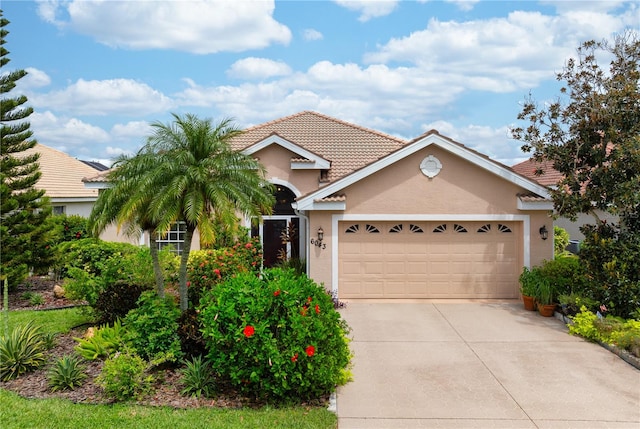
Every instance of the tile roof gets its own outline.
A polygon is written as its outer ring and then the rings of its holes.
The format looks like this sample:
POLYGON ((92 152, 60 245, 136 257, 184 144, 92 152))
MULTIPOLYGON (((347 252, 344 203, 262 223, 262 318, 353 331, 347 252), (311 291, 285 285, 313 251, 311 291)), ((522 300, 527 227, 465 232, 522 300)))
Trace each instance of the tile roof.
POLYGON ((536 181, 542 185, 547 186, 555 186, 564 176, 554 168, 552 161, 547 161, 537 162, 529 159, 510 167, 513 171, 532 180, 536 181), (538 175, 535 174, 539 170, 544 174, 538 175))
POLYGON ((88 176, 95 176, 96 170, 88 165, 62 152, 41 144, 37 144, 34 147, 23 152, 24 155, 29 155, 36 152, 40 154, 39 162, 41 174, 40 178, 36 185, 36 188, 45 190, 48 197, 53 198, 97 198, 98 194, 98 190, 94 189, 89 189, 85 187, 82 180, 88 176))
POLYGON ((328 175, 329 181, 335 181, 383 157, 407 144, 405 140, 343 121, 311 111, 304 111, 299 113, 285 117, 249 128, 243 133, 232 141, 232 147, 237 150, 242 150, 275 134, 286 140, 320 156, 330 161, 331 165, 328 175))

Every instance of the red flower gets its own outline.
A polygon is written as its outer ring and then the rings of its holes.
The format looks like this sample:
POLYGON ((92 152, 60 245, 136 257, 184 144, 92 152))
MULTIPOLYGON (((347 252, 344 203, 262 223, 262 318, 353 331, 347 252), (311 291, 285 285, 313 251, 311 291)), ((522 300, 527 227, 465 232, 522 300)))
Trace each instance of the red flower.
POLYGON ((186 284, 187 287, 190 287, 191 286, 191 282, 189 281, 187 281, 186 284))
POLYGON ((320 308, 318 304, 315 305, 315 310, 316 314, 319 314, 320 312, 320 308))
POLYGON ((275 296, 279 296, 281 292, 279 289, 277 290, 272 294, 275 296))
POLYGON ((245 337, 249 338, 254 335, 255 331, 254 327, 250 325, 248 325, 244 328, 243 333, 245 336, 245 337))
POLYGON ((296 362, 297 362, 298 357, 298 353, 294 353, 296 354, 291 358, 291 361, 295 363, 296 362))
POLYGON ((306 316, 307 312, 307 308, 308 309, 305 305, 301 310, 300 314, 303 316, 306 316))
POLYGON ((216 275, 221 276, 220 271, 219 269, 215 269, 213 270, 216 275))
POLYGON ((315 347, 313 345, 309 345, 305 350, 307 356, 312 357, 315 353, 315 347))
POLYGON ((245 246, 245 248, 249 249, 250 247, 251 249, 252 245, 251 243, 247 243, 245 246))
POLYGON ((312 298, 310 295, 307 300, 308 303, 311 303, 312 302, 312 298))

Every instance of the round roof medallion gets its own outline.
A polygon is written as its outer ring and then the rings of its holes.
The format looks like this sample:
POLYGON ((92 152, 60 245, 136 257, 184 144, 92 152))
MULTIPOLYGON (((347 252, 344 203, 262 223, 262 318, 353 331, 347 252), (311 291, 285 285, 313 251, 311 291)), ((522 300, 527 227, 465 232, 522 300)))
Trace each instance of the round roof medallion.
POLYGON ((427 156, 420 164, 420 168, 423 174, 428 177, 431 178, 435 177, 442 169, 442 165, 440 161, 432 155, 427 156))

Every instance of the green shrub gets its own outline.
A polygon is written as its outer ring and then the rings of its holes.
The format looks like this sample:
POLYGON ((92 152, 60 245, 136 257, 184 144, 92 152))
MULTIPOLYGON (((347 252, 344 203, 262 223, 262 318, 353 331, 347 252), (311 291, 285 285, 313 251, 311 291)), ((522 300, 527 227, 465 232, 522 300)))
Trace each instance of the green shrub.
POLYGON ((151 392, 152 388, 153 377, 146 373, 147 365, 144 359, 132 353, 118 353, 106 360, 100 375, 96 379, 97 384, 103 388, 106 396, 120 401, 124 401, 132 399, 138 399, 151 392))
POLYGON ((633 317, 634 312, 640 307, 640 231, 631 228, 624 230, 615 225, 604 223, 595 226, 587 226, 582 228, 585 238, 581 245, 580 260, 584 266, 588 279, 587 295, 601 304, 605 304, 611 314, 625 318, 633 317))
POLYGON ((46 349, 41 330, 30 322, 25 325, 15 327, 7 336, 0 336, 0 380, 5 381, 16 378, 25 373, 37 369, 45 363, 46 359, 45 353, 46 349))
POLYGON ((48 372, 48 384, 52 392, 63 390, 72 390, 81 385, 86 380, 87 376, 85 370, 86 368, 81 359, 74 355, 66 355, 57 360, 48 372))
POLYGON ((523 296, 528 296, 532 297, 536 295, 539 285, 542 280, 541 273, 539 269, 535 267, 531 269, 524 267, 522 272, 519 277, 519 281, 521 286, 520 291, 523 296))
POLYGON ((565 255, 566 250, 565 250, 568 245, 570 241, 570 236, 568 232, 563 228, 556 225, 554 228, 554 256, 556 257, 565 255))
POLYGON ((93 360, 106 358, 125 348, 126 342, 126 331, 122 326, 120 322, 116 321, 112 326, 104 325, 94 330, 90 330, 84 338, 74 338, 78 343, 75 349, 85 360, 93 360))
POLYGON ((214 394, 215 378, 211 365, 209 361, 203 360, 202 356, 196 356, 191 360, 185 362, 185 366, 180 370, 181 380, 184 387, 180 394, 198 397, 210 397, 214 394))
POLYGON ((569 333, 573 335, 578 335, 591 341, 599 341, 601 338, 599 333, 595 325, 595 322, 598 318, 596 314, 586 309, 586 307, 582 306, 581 311, 572 318, 573 324, 569 324, 569 333))
POLYGON ((180 339, 181 349, 186 359, 191 359, 206 354, 206 348, 202 332, 202 325, 197 312, 196 309, 192 307, 182 312, 178 320, 178 335, 180 339))
POLYGON ((559 294, 570 294, 575 292, 582 293, 586 286, 586 278, 583 266, 578 258, 574 255, 569 254, 556 257, 555 259, 543 261, 540 267, 540 274, 550 282, 554 287, 555 291, 559 294))
POLYGON ((94 305, 94 309, 98 318, 98 322, 104 324, 110 324, 114 322, 118 319, 124 318, 130 310, 136 308, 137 302, 144 289, 140 286, 123 280, 119 280, 105 286, 99 293, 94 305))
POLYGON ((22 299, 28 300, 30 305, 33 306, 38 306, 44 304, 44 298, 42 294, 30 291, 25 292, 20 295, 22 299))
POLYGON ((227 278, 240 272, 259 272, 261 268, 262 254, 259 237, 251 238, 247 236, 242 240, 237 242, 231 247, 216 249, 209 249, 190 252, 187 270, 189 282, 189 301, 196 307, 203 292, 210 289, 227 278))
POLYGON ((200 313, 203 326, 203 333, 209 351, 208 357, 220 381, 229 383, 245 394, 265 399, 301 401, 320 397, 349 380, 350 376, 348 369, 350 358, 347 335, 349 329, 346 323, 335 309, 330 295, 320 286, 305 276, 298 276, 292 270, 271 269, 265 271, 261 279, 253 273, 242 273, 230 278, 205 294, 201 301, 200 313))
POLYGON ((124 323, 127 329, 127 340, 139 355, 157 365, 166 362, 178 362, 182 357, 180 338, 178 334, 178 320, 180 316, 180 311, 173 296, 169 296, 164 299, 158 298, 153 291, 147 291, 140 296, 137 308, 130 311, 124 319, 124 323))

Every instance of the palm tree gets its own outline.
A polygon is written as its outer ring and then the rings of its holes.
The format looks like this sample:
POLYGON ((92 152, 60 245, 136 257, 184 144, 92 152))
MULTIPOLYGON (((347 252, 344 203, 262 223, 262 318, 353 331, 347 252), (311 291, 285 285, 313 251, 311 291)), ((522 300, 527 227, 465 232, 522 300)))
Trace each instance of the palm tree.
POLYGON ((227 223, 237 222, 237 214, 255 218, 271 212, 274 201, 272 185, 265 180, 265 168, 252 157, 230 149, 229 141, 243 132, 233 125, 230 119, 225 119, 215 124, 209 119, 201 119, 189 113, 182 117, 173 113, 173 122, 166 124, 158 122, 152 124, 154 131, 141 151, 145 156, 146 168, 141 177, 134 179, 138 187, 123 206, 124 213, 137 213, 144 207, 147 218, 151 220, 157 231, 168 231, 174 222, 184 222, 186 227, 183 247, 180 260, 179 279, 180 309, 184 311, 188 308, 186 277, 187 264, 194 232, 199 229, 201 243, 205 245, 215 241, 214 225, 217 219, 227 223))
POLYGON ((148 209, 150 202, 150 195, 136 200, 134 204, 130 204, 132 195, 143 187, 143 179, 145 171, 156 158, 151 154, 141 151, 133 157, 123 155, 116 160, 106 177, 111 187, 101 191, 89 217, 89 232, 97 238, 111 223, 116 223, 119 231, 124 225, 126 236, 139 236, 142 231, 147 232, 150 238, 150 253, 152 257, 156 292, 160 298, 164 298, 164 276, 159 262, 158 247, 156 242, 157 230, 156 224, 150 218, 148 209))

